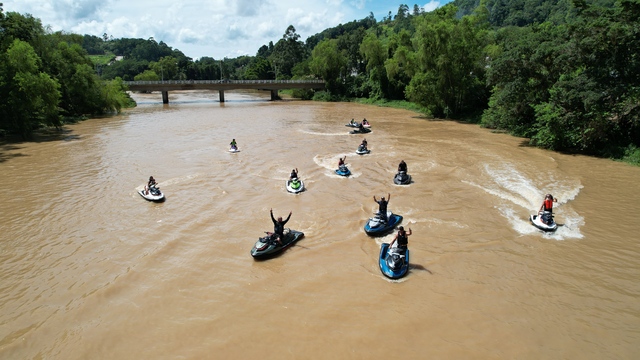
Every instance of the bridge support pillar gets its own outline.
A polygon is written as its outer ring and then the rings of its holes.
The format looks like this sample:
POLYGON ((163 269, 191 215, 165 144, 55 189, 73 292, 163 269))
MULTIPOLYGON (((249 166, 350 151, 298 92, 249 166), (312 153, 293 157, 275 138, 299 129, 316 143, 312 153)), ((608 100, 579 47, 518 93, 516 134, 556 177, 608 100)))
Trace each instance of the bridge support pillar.
POLYGON ((271 93, 271 101, 274 101, 279 99, 278 92, 278 90, 272 90, 270 91, 271 93))
POLYGON ((223 90, 219 90, 219 99, 221 103, 225 102, 224 96, 224 92, 223 90))
POLYGON ((168 104, 169 102, 168 95, 168 91, 162 91, 162 100, 163 104, 168 104))

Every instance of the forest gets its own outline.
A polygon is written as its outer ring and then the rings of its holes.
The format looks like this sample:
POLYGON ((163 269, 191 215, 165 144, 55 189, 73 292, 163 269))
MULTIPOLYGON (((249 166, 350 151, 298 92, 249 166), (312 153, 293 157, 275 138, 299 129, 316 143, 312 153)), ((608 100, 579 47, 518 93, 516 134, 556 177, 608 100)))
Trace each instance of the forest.
POLYGON ((204 57, 194 60, 161 41, 153 39, 117 39, 105 34, 98 36, 45 31, 40 21, 32 16, 0 11, 0 94, 7 100, 0 105, 0 132, 18 133, 26 137, 39 126, 59 126, 67 118, 117 111, 131 104, 122 80, 296 79, 321 78, 328 84, 325 91, 298 90, 292 93, 295 97, 325 101, 366 101, 376 103, 410 103, 428 116, 477 122, 482 126, 526 138, 531 145, 558 151, 614 158, 640 165, 640 21, 640 2, 635 0, 455 0, 431 12, 426 12, 418 6, 399 5, 398 10, 377 21, 372 13, 366 18, 329 28, 302 41, 294 26, 288 26, 281 38, 260 47, 254 56, 218 59, 204 57))

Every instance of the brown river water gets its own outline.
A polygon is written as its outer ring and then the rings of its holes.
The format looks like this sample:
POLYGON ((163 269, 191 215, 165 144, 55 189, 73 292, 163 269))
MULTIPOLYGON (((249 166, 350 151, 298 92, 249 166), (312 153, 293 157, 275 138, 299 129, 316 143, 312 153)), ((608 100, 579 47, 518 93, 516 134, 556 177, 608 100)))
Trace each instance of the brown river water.
POLYGON ((168 105, 163 105, 159 94, 133 95, 140 105, 116 117, 93 119, 66 127, 63 134, 37 137, 35 142, 0 144, 0 359, 482 359, 640 359, 640 225, 640 168, 608 160, 555 153, 525 146, 524 140, 455 121, 428 121, 409 111, 356 104, 292 101, 268 102, 268 93, 237 92, 225 94, 227 103, 219 103, 215 92, 173 92, 168 105), (372 198, 391 194, 389 209, 405 217, 402 224, 414 231, 409 240, 411 267, 407 276, 395 282, 384 277, 377 266, 380 246, 394 235, 371 239, 362 228, 377 207, 372 198), (305 237, 276 258, 255 262, 249 251, 263 231, 272 230, 269 209, 278 217, 294 212, 287 227, 305 232, 305 237), (560 226, 554 234, 544 234, 527 222, 549 191, 559 200, 553 211, 560 226), (358 156, 354 152, 364 135, 349 135, 345 123, 352 118, 370 120, 373 132, 366 135, 372 154, 358 156), (149 203, 136 193, 153 174, 167 198, 164 203, 149 203), (297 167, 307 190, 295 196, 283 187, 291 169, 297 167), (392 180, 399 161, 405 159, 414 182, 408 186, 395 186, 392 180), (354 175, 345 179, 334 174, 339 156, 344 156, 354 175), (228 153, 230 139, 236 138, 241 152, 228 153))

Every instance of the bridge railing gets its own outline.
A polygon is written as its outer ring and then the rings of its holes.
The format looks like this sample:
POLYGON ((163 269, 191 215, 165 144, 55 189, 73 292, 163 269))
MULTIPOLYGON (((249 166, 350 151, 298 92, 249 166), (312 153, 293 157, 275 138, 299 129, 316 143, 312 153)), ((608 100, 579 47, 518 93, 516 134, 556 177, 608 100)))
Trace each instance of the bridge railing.
POLYGON ((189 84, 305 84, 312 83, 323 84, 324 80, 311 79, 309 80, 174 80, 152 81, 125 81, 125 85, 154 85, 165 84, 169 85, 176 84, 174 85, 189 84))

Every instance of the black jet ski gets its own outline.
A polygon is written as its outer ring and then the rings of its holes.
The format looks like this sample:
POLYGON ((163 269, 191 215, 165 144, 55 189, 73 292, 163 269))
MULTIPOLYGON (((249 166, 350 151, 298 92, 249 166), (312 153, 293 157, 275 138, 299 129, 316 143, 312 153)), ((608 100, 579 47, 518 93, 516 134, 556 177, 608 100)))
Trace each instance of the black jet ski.
POLYGON ((390 249, 388 243, 383 243, 381 247, 379 258, 379 266, 382 273, 387 277, 393 279, 398 279, 407 274, 409 267, 409 248, 402 249, 395 246, 390 249))
POLYGON ((370 151, 365 145, 361 144, 360 144, 355 152, 356 152, 356 154, 362 155, 370 153, 370 151))
POLYGON ((370 133, 372 130, 369 128, 361 128, 363 129, 358 128, 349 132, 351 134, 359 134, 370 133))
POLYGON ((533 215, 530 216, 530 221, 533 225, 539 229, 544 231, 551 232, 557 230, 557 225, 551 212, 545 211, 541 213, 543 214, 533 215))
POLYGON ((407 185, 411 183, 411 176, 406 173, 406 171, 400 171, 394 176, 394 180, 393 180, 396 185, 407 185))
POLYGON ((141 196, 147 200, 156 202, 160 202, 165 200, 165 196, 164 195, 156 185, 152 185, 149 189, 148 193, 145 194, 145 190, 144 189, 140 190, 138 190, 138 192, 141 196))
POLYGON ((273 256, 281 252, 293 244, 304 236, 304 232, 288 229, 290 228, 285 228, 284 232, 284 236, 282 240, 282 244, 278 243, 273 237, 273 233, 270 232, 266 232, 266 236, 259 238, 251 251, 251 255, 256 259, 265 259, 273 256))

